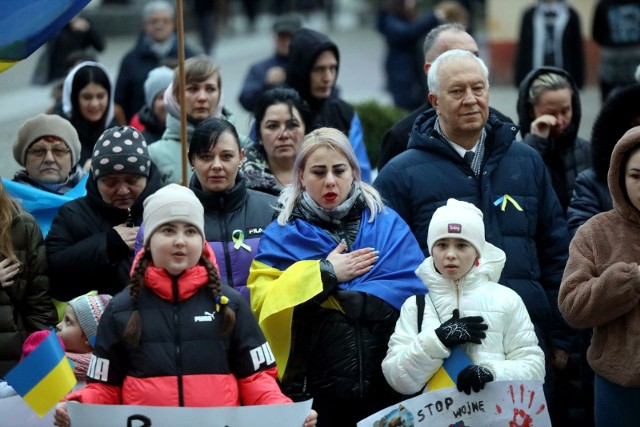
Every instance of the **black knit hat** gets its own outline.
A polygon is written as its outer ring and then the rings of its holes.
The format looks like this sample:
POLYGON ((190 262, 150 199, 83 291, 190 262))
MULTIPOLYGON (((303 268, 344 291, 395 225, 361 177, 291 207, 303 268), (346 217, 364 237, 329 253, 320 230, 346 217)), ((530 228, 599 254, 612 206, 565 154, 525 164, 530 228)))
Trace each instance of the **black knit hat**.
POLYGON ((96 143, 94 147, 91 162, 91 169, 95 179, 105 176, 116 174, 136 174, 148 177, 151 164, 146 141, 140 132, 134 128, 129 126, 113 127, 105 130, 96 143))

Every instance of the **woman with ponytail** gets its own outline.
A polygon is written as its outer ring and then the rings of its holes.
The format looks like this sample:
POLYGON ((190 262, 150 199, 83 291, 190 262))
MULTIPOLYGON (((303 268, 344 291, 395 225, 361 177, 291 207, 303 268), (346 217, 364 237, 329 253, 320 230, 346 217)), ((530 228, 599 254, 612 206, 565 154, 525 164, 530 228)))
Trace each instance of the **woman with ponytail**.
MULTIPOLYGON (((239 293, 220 281, 214 254, 204 239, 204 208, 190 189, 171 183, 145 200, 143 218, 145 230, 144 246, 134 261, 130 287, 113 298, 101 319, 85 388, 68 395, 66 399, 93 404, 111 404, 202 407, 253 405, 291 403, 290 399, 282 394, 276 381, 277 368, 274 362, 253 365, 251 353, 268 345, 245 299, 239 293)), ((70 421, 66 409, 66 402, 62 402, 56 407, 55 426, 70 426, 70 421)), ((305 426, 315 426, 317 414, 313 410, 305 422, 305 426)))

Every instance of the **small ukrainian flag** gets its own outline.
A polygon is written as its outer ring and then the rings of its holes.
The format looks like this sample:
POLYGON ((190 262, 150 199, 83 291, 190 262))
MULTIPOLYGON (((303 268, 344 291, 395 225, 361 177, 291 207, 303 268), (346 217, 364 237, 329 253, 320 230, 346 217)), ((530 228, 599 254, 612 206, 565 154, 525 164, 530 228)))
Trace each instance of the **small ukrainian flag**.
POLYGON ((53 331, 38 347, 25 358, 6 375, 5 379, 33 410, 41 417, 43 416, 73 388, 77 382, 70 363, 65 354, 55 333, 53 331))
POLYGON ((471 364, 471 360, 466 354, 460 346, 456 346, 451 352, 450 356, 444 360, 444 363, 428 382, 425 391, 432 391, 456 385, 458 374, 465 368, 471 364))

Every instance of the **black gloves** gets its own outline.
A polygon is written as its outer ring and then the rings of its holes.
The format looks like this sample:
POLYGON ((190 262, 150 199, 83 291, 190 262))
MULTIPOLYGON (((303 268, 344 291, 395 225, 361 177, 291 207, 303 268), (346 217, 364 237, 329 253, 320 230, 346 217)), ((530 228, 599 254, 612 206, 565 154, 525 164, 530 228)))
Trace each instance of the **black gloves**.
POLYGON ((487 368, 476 365, 470 365, 463 369, 459 374, 457 378, 457 389, 462 392, 463 390, 467 395, 471 395, 471 388, 474 392, 478 392, 483 389, 485 384, 494 380, 492 373, 487 368))
POLYGON ((458 309, 454 309, 452 318, 447 321, 435 330, 436 334, 440 340, 446 347, 451 348, 457 345, 469 342, 471 343, 480 344, 482 339, 486 337, 485 330, 489 329, 481 316, 472 316, 460 318, 458 309))

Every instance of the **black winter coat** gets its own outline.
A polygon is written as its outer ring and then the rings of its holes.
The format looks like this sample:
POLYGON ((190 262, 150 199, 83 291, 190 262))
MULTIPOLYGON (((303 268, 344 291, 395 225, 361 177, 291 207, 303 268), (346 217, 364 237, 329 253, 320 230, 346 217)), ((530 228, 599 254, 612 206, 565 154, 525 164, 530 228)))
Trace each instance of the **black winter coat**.
POLYGON ((276 197, 262 192, 247 189, 244 181, 238 176, 235 186, 227 192, 217 193, 204 191, 194 174, 189 186, 204 206, 205 212, 205 236, 215 254, 222 282, 237 290, 249 301, 249 291, 246 284, 251 263, 257 252, 258 245, 264 229, 272 222, 277 201, 276 197), (236 249, 234 239, 238 240, 239 235, 238 231, 243 233, 242 243, 251 247, 251 252, 242 246, 236 249))
MULTIPOLYGON (((87 180, 87 195, 62 205, 54 219, 46 240, 46 246, 49 263, 49 274, 51 282, 51 293, 54 298, 64 301, 93 290, 103 293, 114 295, 129 285, 130 271, 134 254, 119 236, 113 227, 126 222, 128 215, 127 210, 116 208, 105 202, 99 193, 96 182, 92 173, 87 180)), ((141 225, 144 200, 159 188, 159 173, 152 163, 146 187, 131 208, 131 215, 136 226, 141 225)))
POLYGON ((0 287, 0 379, 18 363, 21 356, 23 342, 29 334, 36 331, 49 329, 57 324, 57 315, 49 294, 49 281, 46 275, 47 262, 44 244, 41 231, 37 223, 31 214, 23 212, 13 220, 11 227, 11 236, 14 252, 22 267, 21 271, 14 277, 14 284, 8 287, 0 287))
MULTIPOLYGON (((174 37, 174 44, 169 52, 165 57, 161 57, 151 50, 146 33, 141 33, 138 38, 135 47, 125 55, 121 62, 115 90, 115 102, 123 108, 128 123, 135 113, 145 105, 144 83, 150 71, 158 66, 163 65, 163 61, 172 60, 177 60, 178 55, 177 46, 177 38, 174 37)), ((185 58, 190 58, 197 53, 190 47, 185 45, 185 58)))

